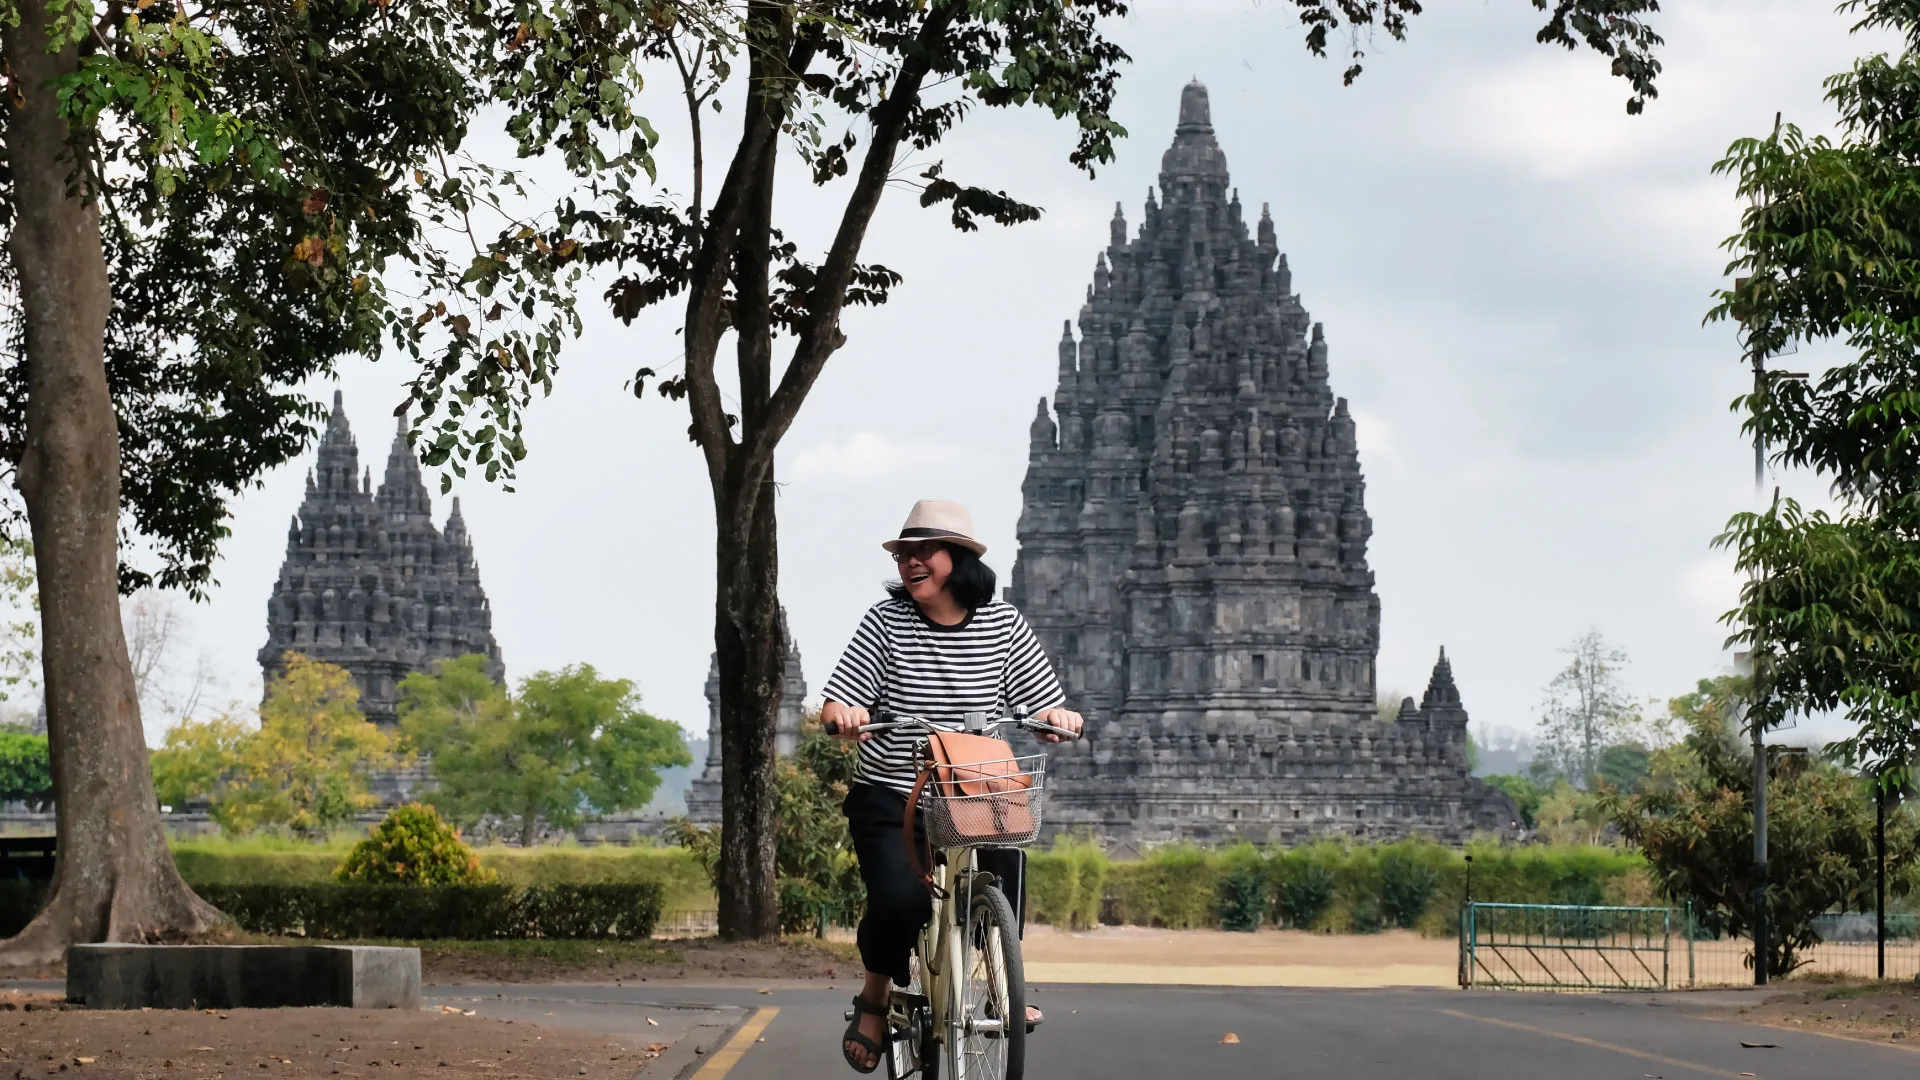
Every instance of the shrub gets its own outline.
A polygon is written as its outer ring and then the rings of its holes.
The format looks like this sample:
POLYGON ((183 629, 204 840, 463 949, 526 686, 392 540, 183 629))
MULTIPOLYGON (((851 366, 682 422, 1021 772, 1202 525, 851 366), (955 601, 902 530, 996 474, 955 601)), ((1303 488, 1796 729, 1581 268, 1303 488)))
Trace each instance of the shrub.
POLYGON ((394 808, 347 856, 334 873, 337 881, 367 884, 385 883, 429 886, 486 884, 497 879, 497 875, 485 868, 453 827, 441 819, 437 811, 417 803, 394 808))
POLYGON ((1098 925, 1111 864, 1104 851, 1091 840, 1062 838, 1047 852, 1031 851, 1028 856, 1026 889, 1031 918, 1037 922, 1080 930, 1098 925))
POLYGON ((241 930, 265 935, 330 940, 516 940, 527 939, 638 940, 650 936, 661 912, 663 891, 657 883, 561 885, 520 888, 497 884, 423 886, 382 884, 210 886, 199 890, 202 897, 229 915, 241 930))
POLYGON ((1288 861, 1277 891, 1276 909, 1287 925, 1301 930, 1312 929, 1333 902, 1336 880, 1334 871, 1323 863, 1303 858, 1288 861))
POLYGON ((1379 881, 1378 910, 1394 927, 1411 928, 1426 910, 1438 890, 1439 874, 1431 865, 1420 857, 1421 853, 1409 846, 1396 845, 1382 853, 1378 865, 1379 881))
POLYGON ((1371 934, 1379 932, 1383 928, 1380 906, 1372 897, 1365 897, 1352 905, 1349 917, 1349 932, 1360 934, 1371 934))
POLYGON ((1193 846, 1178 845, 1157 849, 1139 861, 1113 865, 1111 877, 1121 923, 1180 929, 1214 926, 1219 866, 1217 855, 1193 846))
POLYGON ((1230 931, 1253 932, 1265 921, 1268 902, 1268 875, 1264 860, 1249 849, 1248 855, 1229 856, 1227 870, 1220 876, 1218 890, 1218 910, 1222 929, 1230 931))
MULTIPOLYGON (((778 805, 776 846, 777 894, 782 932, 822 931, 828 922, 852 924, 866 895, 841 808, 849 790, 856 764, 856 745, 826 735, 809 713, 793 758, 781 760, 774 770, 778 805)), ((683 815, 669 823, 665 838, 687 850, 717 888, 721 827, 697 825, 683 815)))
MULTIPOLYGON (((531 848, 489 846, 476 850, 483 868, 498 875, 498 882, 511 885, 659 883, 666 891, 666 911, 711 909, 714 895, 706 875, 688 851, 673 847, 556 845, 531 848)), ((176 865, 191 886, 276 884, 287 885, 325 884, 334 881, 334 872, 354 844, 350 837, 323 844, 257 835, 235 841, 221 836, 175 840, 172 845, 176 865)))

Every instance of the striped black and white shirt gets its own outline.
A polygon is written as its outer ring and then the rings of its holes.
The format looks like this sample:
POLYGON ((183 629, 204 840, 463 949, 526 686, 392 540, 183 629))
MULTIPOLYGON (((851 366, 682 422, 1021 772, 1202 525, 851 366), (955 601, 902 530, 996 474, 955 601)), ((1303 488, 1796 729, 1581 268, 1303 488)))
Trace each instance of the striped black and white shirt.
MULTIPOLYGON (((1065 698, 1051 665, 1031 627, 1011 604, 994 600, 973 611, 963 623, 948 627, 929 621, 911 600, 887 599, 870 608, 825 686, 824 699, 872 710, 886 709, 958 729, 967 712, 986 712, 997 718, 1014 706, 1034 712, 1063 705, 1065 698)), ((856 779, 909 793, 916 775, 914 750, 923 734, 896 729, 859 744, 856 779)))

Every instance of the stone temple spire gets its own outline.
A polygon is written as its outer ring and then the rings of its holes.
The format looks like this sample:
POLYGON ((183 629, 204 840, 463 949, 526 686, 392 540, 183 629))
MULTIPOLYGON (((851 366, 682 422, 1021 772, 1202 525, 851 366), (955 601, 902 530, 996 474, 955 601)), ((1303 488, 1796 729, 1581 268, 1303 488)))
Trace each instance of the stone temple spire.
POLYGON ((1422 708, 1427 709, 1436 706, 1458 706, 1461 700, 1459 692, 1455 684, 1451 665, 1442 646, 1422 701, 1422 708))
POLYGON ((1227 161, 1215 137, 1207 89, 1196 80, 1184 88, 1174 142, 1163 155, 1160 183, 1168 207, 1180 202, 1207 200, 1225 203, 1228 184, 1227 161))
POLYGON ((287 554, 269 602, 268 641, 257 657, 268 680, 278 673, 289 650, 348 669, 360 687, 362 712, 377 723, 393 723, 400 679, 441 659, 475 653, 486 656, 491 677, 505 679, 499 649, 492 635, 490 606, 481 588, 470 536, 456 503, 444 534, 433 525, 427 492, 401 423, 379 491, 370 490, 370 477, 361 467, 339 392, 320 442, 305 499, 289 528, 287 554))
POLYGON ((1077 708, 1092 719, 1089 739, 1053 750, 1048 828, 1152 842, 1240 837, 1266 841, 1377 828, 1458 838, 1510 824, 1510 804, 1465 775, 1464 712, 1444 660, 1425 709, 1403 709, 1403 723, 1382 723, 1375 696, 1381 608, 1366 554, 1371 528, 1351 412, 1332 390, 1327 338, 1294 291, 1271 212, 1251 220, 1237 205, 1204 85, 1183 88, 1173 134, 1138 234, 1129 240, 1117 214, 1096 276, 1094 297, 1057 346, 1059 387, 1033 418, 1009 596, 1041 638, 1077 708))

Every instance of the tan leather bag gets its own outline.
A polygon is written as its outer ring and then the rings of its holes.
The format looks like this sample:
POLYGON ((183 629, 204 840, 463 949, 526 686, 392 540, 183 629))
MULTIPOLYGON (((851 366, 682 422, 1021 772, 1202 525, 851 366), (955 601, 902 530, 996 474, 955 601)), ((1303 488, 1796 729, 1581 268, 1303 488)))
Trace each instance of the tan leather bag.
POLYGON ((998 738, 960 732, 939 732, 929 735, 930 764, 920 772, 908 799, 902 828, 911 866, 923 883, 931 887, 931 875, 915 841, 914 825, 923 792, 931 788, 933 797, 946 800, 943 810, 960 836, 990 842, 1002 836, 1031 832, 1035 823, 1027 790, 1033 785, 1034 775, 1021 769, 1011 744, 998 738))

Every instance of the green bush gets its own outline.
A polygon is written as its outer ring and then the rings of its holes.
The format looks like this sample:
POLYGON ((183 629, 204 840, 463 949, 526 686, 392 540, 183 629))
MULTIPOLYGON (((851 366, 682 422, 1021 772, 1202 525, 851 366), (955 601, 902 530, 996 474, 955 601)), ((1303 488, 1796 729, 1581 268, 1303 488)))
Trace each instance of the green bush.
POLYGON ((1026 891, 1030 917, 1036 922, 1082 930, 1098 925, 1111 864, 1104 851, 1092 840, 1064 838, 1055 842, 1051 850, 1029 852, 1026 871, 1026 891))
POLYGON ((1218 882, 1221 870, 1217 854, 1196 847, 1179 845, 1154 850, 1148 857, 1134 862, 1114 864, 1109 879, 1121 923, 1181 929, 1215 926, 1218 882))
POLYGON ((638 940, 650 936, 661 914, 663 891, 657 883, 516 887, 498 884, 425 886, 368 884, 210 886, 199 889, 200 895, 230 916, 241 930, 262 935, 330 940, 518 940, 523 939, 638 940))
POLYGON ((1370 896, 1356 903, 1351 910, 1350 921, 1350 932, 1358 934, 1372 934, 1380 932, 1385 926, 1379 903, 1370 896))
POLYGON ((334 874, 340 882, 367 884, 401 884, 426 886, 487 884, 497 879, 497 874, 485 868, 453 827, 441 819, 437 811, 415 803, 394 808, 346 857, 334 874))
POLYGON ((1269 877, 1264 858, 1256 851, 1249 848, 1226 854, 1222 860, 1226 867, 1219 878, 1217 903, 1221 928, 1229 931, 1254 932, 1265 922, 1268 903, 1269 877))
POLYGON ((1304 930, 1313 928, 1330 906, 1334 898, 1336 879, 1333 869, 1322 862, 1306 858, 1294 859, 1276 860, 1284 866, 1276 893, 1276 910, 1286 926, 1304 930))
POLYGON ((1430 865, 1421 859, 1417 851, 1398 848, 1383 852, 1379 861, 1378 907, 1382 915, 1396 927, 1411 928, 1426 911, 1438 889, 1439 873, 1430 865))
MULTIPOLYGON (((701 868, 686 850, 668 847, 648 847, 555 845, 530 848, 495 846, 476 849, 483 868, 498 875, 499 883, 517 886, 656 882, 664 889, 666 910, 700 910, 714 907, 713 892, 701 868)), ((259 837, 235 841, 216 837, 173 841, 174 860, 185 878, 193 887, 233 885, 312 885, 332 883, 334 872, 357 838, 343 837, 323 844, 259 837)))

